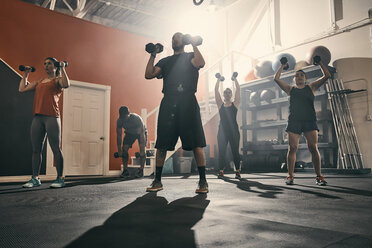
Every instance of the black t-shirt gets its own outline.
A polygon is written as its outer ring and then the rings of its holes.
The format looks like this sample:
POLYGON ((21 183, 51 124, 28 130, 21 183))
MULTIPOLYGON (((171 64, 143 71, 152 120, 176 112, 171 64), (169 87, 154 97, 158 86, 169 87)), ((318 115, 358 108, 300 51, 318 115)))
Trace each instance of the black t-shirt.
POLYGON ((197 92, 197 85, 199 74, 199 69, 194 67, 191 62, 191 60, 194 56, 193 52, 189 53, 182 53, 166 57, 160 60, 155 66, 160 67, 161 69, 161 77, 163 77, 163 87, 162 92, 165 94, 193 93, 197 92))
POLYGON ((289 116, 288 118, 289 120, 304 121, 315 121, 316 119, 316 115, 314 105, 314 99, 315 97, 311 89, 307 84, 305 87, 301 89, 294 87, 291 89, 290 94, 289 116))

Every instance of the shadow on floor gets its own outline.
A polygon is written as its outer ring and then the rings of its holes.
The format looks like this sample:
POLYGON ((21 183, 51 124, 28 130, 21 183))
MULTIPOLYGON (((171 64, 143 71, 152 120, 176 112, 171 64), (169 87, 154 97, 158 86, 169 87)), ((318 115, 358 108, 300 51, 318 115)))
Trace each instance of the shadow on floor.
MULTIPOLYGON (((283 190, 290 190, 299 191, 303 193, 317 195, 315 196, 334 199, 343 199, 340 197, 322 193, 318 191, 312 191, 300 188, 295 188, 296 185, 288 186, 278 186, 263 184, 256 181, 248 180, 243 178, 239 180, 234 180, 230 178, 226 177, 224 177, 223 181, 230 183, 236 184, 239 189, 249 192, 258 194, 258 196, 266 198, 277 198, 277 195, 283 193, 283 190)), ((320 187, 317 188, 320 189, 320 187)), ((303 186, 305 185, 300 185, 303 186)))
POLYGON ((197 195, 194 197, 187 197, 176 200, 170 203, 163 197, 156 196, 156 193, 148 193, 143 196, 138 198, 133 202, 116 212, 100 226, 94 227, 65 247, 69 248, 76 247, 143 247, 180 248, 185 247, 189 248, 196 247, 194 232, 191 228, 201 219, 206 209, 209 204, 209 200, 206 200, 206 195, 197 195))
POLYGON ((140 178, 130 177, 123 178, 119 177, 109 177, 107 178, 97 178, 77 179, 70 179, 70 178, 66 180, 66 186, 64 187, 72 187, 82 185, 94 185, 112 183, 117 183, 125 181, 135 180, 136 179, 140 180, 140 178))
MULTIPOLYGON (((298 184, 295 180, 295 185, 297 185, 303 187, 314 189, 320 189, 326 191, 334 192, 338 193, 351 194, 372 197, 372 191, 347 187, 341 186, 332 185, 332 180, 337 179, 356 179, 354 178, 366 179, 371 178, 371 175, 353 176, 352 177, 348 176, 338 175, 339 176, 334 176, 327 178, 328 184, 326 187, 321 187, 314 185, 310 185, 298 184)), ((256 179, 262 180, 265 179, 272 179, 279 178, 284 180, 284 177, 282 175, 262 174, 256 174, 260 176, 261 177, 253 178, 249 178, 249 180, 256 179)), ((299 181, 302 179, 314 179, 313 175, 309 176, 305 176, 301 175, 303 176, 296 177, 296 179, 301 179, 297 181, 299 181)), ((278 186, 280 188, 284 188, 288 189, 288 187, 284 187, 278 186)), ((253 173, 249 175, 254 175, 254 173, 253 173)))
MULTIPOLYGON (((251 176, 254 175, 258 177, 252 178, 254 177, 250 177, 250 179, 282 179, 284 180, 286 176, 282 176, 284 175, 281 173, 279 175, 276 173, 277 175, 270 173, 260 173, 254 172, 256 173, 246 173, 246 174, 251 176)), ((368 178, 372 178, 372 175, 370 174, 356 175, 348 175, 338 174, 334 175, 334 174, 330 177, 329 178, 327 174, 325 179, 332 178, 342 179, 357 178, 363 179, 368 178)), ((295 175, 295 179, 315 179, 315 174, 313 173, 303 173, 299 175, 295 175)), ((230 173, 233 174, 235 173, 230 173)))
MULTIPOLYGON (((69 178, 65 180, 65 188, 84 185, 95 185, 113 183, 117 183, 125 181, 134 180, 141 180, 134 177, 121 178, 119 177, 92 178, 83 178, 79 177, 81 178, 69 178)), ((3 194, 20 193, 36 191, 50 189, 49 187, 52 182, 53 181, 42 181, 42 185, 40 187, 28 188, 23 188, 22 186, 25 182, 21 183, 17 182, 18 183, 4 183, 0 184, 0 186, 11 186, 13 187, 8 187, 1 189, 0 190, 0 195, 3 194)), ((57 190, 59 189, 54 189, 57 190)))
MULTIPOLYGON (((330 184, 326 185, 328 186, 322 187, 320 188, 325 191, 329 191, 338 193, 351 194, 362 196, 365 196, 372 197, 372 191, 357 189, 347 187, 339 186, 334 186, 330 184)), ((298 184, 299 185, 303 187, 312 188, 316 189, 315 188, 319 189, 319 186, 313 186, 298 184)))
POLYGON ((243 178, 239 180, 235 180, 225 176, 223 179, 224 181, 229 183, 236 184, 239 189, 250 192, 258 194, 258 196, 266 198, 277 198, 276 194, 282 194, 283 189, 280 189, 282 188, 276 186, 263 184, 255 181, 249 180, 243 178), (257 190, 253 189, 256 188, 257 190))

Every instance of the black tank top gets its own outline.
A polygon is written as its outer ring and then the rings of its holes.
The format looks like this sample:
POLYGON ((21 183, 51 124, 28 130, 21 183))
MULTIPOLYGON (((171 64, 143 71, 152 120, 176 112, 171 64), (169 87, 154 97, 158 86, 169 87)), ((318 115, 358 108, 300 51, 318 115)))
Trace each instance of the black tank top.
POLYGON ((238 125, 236 120, 237 112, 238 111, 233 102, 232 105, 228 107, 226 107, 223 105, 221 106, 219 110, 220 118, 220 128, 222 127, 225 133, 228 132, 236 131, 239 132, 238 125))
POLYGON ((316 115, 314 105, 314 99, 315 97, 311 89, 308 85, 305 85, 305 87, 301 89, 294 87, 292 88, 290 92, 290 96, 289 115, 288 120, 303 121, 316 121, 316 115))

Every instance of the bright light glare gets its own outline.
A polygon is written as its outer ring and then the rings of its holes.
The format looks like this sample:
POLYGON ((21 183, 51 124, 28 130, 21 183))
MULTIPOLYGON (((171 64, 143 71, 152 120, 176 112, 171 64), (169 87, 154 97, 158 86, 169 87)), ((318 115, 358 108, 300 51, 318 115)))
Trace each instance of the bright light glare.
POLYGON ((173 28, 175 32, 178 31, 184 33, 188 33, 192 35, 201 35, 204 39, 213 34, 217 29, 217 25, 215 22, 215 14, 211 13, 204 10, 194 10, 179 16, 179 20, 174 23, 173 28))
MULTIPOLYGON (((180 32, 184 34, 189 34, 193 36, 200 35, 203 39, 203 50, 206 52, 204 49, 211 50, 215 50, 216 39, 222 39, 218 36, 221 36, 221 20, 218 20, 216 12, 209 12, 205 9, 195 9, 180 15, 176 19, 176 20, 171 27, 172 32, 168 35, 171 36, 176 32, 180 32)), ((190 47, 186 47, 186 51, 190 49, 190 47)))
POLYGON ((207 8, 208 11, 213 13, 214 12, 217 10, 217 6, 214 4, 210 4, 207 8))

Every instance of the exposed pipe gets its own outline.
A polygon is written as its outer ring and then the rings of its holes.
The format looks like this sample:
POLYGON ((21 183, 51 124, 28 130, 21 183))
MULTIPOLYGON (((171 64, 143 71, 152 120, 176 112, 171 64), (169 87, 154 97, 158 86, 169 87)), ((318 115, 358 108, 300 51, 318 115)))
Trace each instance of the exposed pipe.
POLYGON ((50 7, 49 9, 52 10, 56 9, 55 8, 55 6, 56 0, 51 0, 50 7))
POLYGON ((51 0, 43 0, 45 1, 41 4, 41 8, 42 7, 46 8, 48 4, 49 4, 51 0))
POLYGON ((66 0, 63 0, 63 2, 68 8, 71 12, 74 12, 73 8, 70 6, 66 0))
POLYGON ((139 9, 134 8, 127 5, 115 3, 109 1, 103 0, 98 0, 99 2, 104 3, 107 5, 110 5, 124 9, 125 9, 136 12, 146 15, 162 20, 168 20, 169 22, 169 19, 160 16, 154 15, 155 14, 149 12, 143 11, 139 9))
POLYGON ((338 28, 338 27, 336 23, 336 19, 335 6, 334 1, 336 0, 329 0, 330 6, 330 22, 332 30, 337 30, 338 28))

